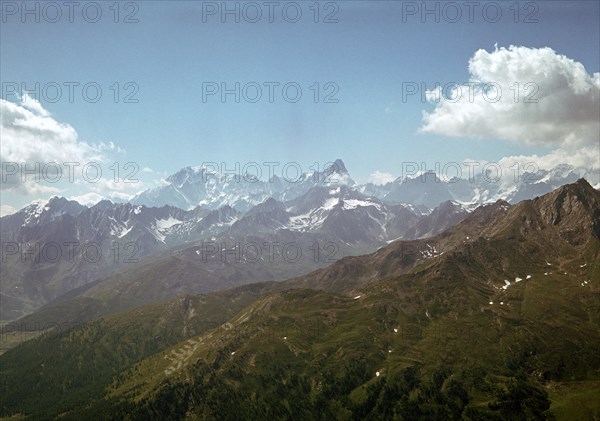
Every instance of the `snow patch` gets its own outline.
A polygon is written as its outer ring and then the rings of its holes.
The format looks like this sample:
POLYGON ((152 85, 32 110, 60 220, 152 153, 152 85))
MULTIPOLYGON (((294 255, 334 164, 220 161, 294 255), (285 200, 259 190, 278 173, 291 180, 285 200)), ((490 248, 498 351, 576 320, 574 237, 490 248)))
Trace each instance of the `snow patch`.
POLYGON ((110 235, 119 238, 121 238, 128 234, 132 229, 133 225, 130 227, 127 226, 127 220, 125 223, 117 221, 113 217, 109 217, 109 221, 111 222, 110 227, 110 235))
POLYGON ((325 210, 332 210, 337 204, 339 200, 340 199, 333 197, 335 198, 328 198, 325 202, 321 208, 325 210))
POLYGON ((437 252, 438 251, 436 247, 429 244, 425 244, 425 247, 421 252, 422 257, 428 258, 432 258, 442 254, 437 252))
POLYGON ((153 227, 151 227, 151 232, 155 237, 159 241, 165 243, 166 234, 170 228, 183 222, 171 216, 169 218, 165 219, 156 219, 153 227))
POLYGON ((120 234, 117 235, 118 238, 121 238, 128 234, 133 228, 133 225, 132 227, 126 228, 121 231, 120 234))
POLYGON ((172 226, 177 225, 182 223, 182 221, 175 218, 171 216, 170 215, 168 219, 164 219, 156 220, 156 227, 161 231, 165 231, 172 227, 172 226))
POLYGON ((343 203, 343 208, 346 210, 350 210, 355 209, 359 207, 368 207, 372 206, 376 208, 377 210, 381 210, 381 208, 379 204, 373 202, 355 199, 346 199, 343 203))

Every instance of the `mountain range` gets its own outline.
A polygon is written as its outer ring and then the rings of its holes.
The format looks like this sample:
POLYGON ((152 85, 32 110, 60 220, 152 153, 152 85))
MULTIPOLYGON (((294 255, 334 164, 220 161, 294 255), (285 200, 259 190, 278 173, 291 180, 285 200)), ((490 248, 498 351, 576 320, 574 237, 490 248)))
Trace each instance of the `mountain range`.
POLYGON ((241 174, 240 170, 229 173, 222 173, 209 166, 187 167, 168 177, 162 186, 140 192, 131 199, 131 203, 158 207, 168 205, 190 210, 198 206, 214 209, 227 205, 244 212, 269 198, 284 202, 300 197, 316 186, 331 187, 346 186, 359 192, 368 197, 374 197, 388 204, 410 204, 427 213, 445 201, 454 201, 473 207, 502 199, 514 203, 547 193, 565 184, 572 183, 581 178, 587 178, 596 188, 600 188, 600 171, 582 169, 566 164, 559 165, 549 170, 538 169, 534 172, 524 170, 518 174, 513 170, 510 177, 498 177, 498 167, 473 173, 470 177, 443 176, 433 171, 421 171, 408 174, 382 185, 369 183, 361 185, 353 181, 342 159, 337 159, 322 171, 302 174, 296 178, 273 175, 269 180, 263 180, 249 174, 241 174))
POLYGON ((16 213, 2 219, 1 230, 4 245, 0 273, 3 279, 2 298, 2 320, 14 320, 81 288, 99 287, 100 280, 119 270, 123 275, 169 260, 176 261, 183 272, 194 277, 182 275, 180 288, 163 287, 164 293, 153 299, 169 298, 181 293, 199 293, 251 282, 286 279, 325 265, 343 256, 360 254, 374 250, 396 239, 436 234, 469 214, 462 206, 450 203, 444 204, 427 216, 417 213, 410 207, 402 205, 386 205, 377 199, 366 197, 344 185, 334 188, 316 186, 300 197, 285 203, 270 198, 242 214, 227 205, 215 210, 198 208, 188 211, 169 206, 152 208, 141 205, 115 204, 105 201, 88 208, 62 198, 53 198, 48 203, 31 205, 16 213), (205 275, 198 279, 199 272, 205 275))
POLYGON ((73 293, 97 285, 117 271, 129 273, 149 262, 173 258, 181 265, 187 265, 183 273, 198 272, 206 274, 200 281, 183 282, 181 286, 135 303, 168 298, 181 293, 200 293, 252 282, 278 280, 301 275, 345 256, 369 253, 394 240, 430 237, 461 221, 479 204, 505 200, 511 203, 543 193, 563 184, 574 181, 580 171, 565 164, 545 173, 534 182, 528 177, 509 187, 490 183, 481 177, 470 180, 441 180, 436 174, 428 173, 382 185, 356 185, 342 161, 338 159, 325 170, 303 175, 293 182, 274 175, 269 181, 262 181, 248 175, 236 178, 236 174, 221 174, 205 167, 185 168, 169 177, 165 186, 140 193, 128 203, 115 203, 105 200, 90 207, 59 197, 30 205, 16 213, 0 219, 0 233, 3 239, 1 276, 2 280, 0 321, 13 321, 73 293), (260 262, 250 265, 242 261, 244 252, 259 254, 260 262), (302 255, 296 262, 284 261, 283 251, 302 255), (235 262, 222 262, 228 255, 234 257, 235 262), (211 254, 212 263, 205 260, 211 254))
MULTIPOLYGON (((582 179, 544 195, 514 204, 501 200, 479 207, 448 228, 427 238, 394 241, 369 254, 343 257, 324 267, 282 282, 262 282, 199 295, 182 295, 173 299, 89 315, 79 320, 71 313, 75 328, 48 331, 0 355, 2 416, 24 414, 30 417, 72 419, 254 419, 260 416, 287 419, 592 419, 600 414, 597 397, 600 387, 600 193, 582 179)), ((116 274, 114 279, 97 283, 108 287, 90 296, 99 308, 106 302, 126 301, 162 284, 170 285, 181 277, 171 256, 161 263, 149 261, 146 273, 116 274)), ((238 225, 243 233, 252 225, 289 228, 289 215, 303 214, 299 204, 267 201, 257 211, 246 214, 250 223, 238 225)), ((82 294, 75 294, 58 305, 39 310, 37 320, 56 320, 81 304, 82 294)), ((415 233, 429 232, 434 221, 446 220, 443 207, 428 222, 412 225, 415 233)), ((332 212, 345 210, 346 202, 357 199, 351 195, 338 197, 332 212)), ((330 192, 320 188, 312 193, 327 201, 330 192)))

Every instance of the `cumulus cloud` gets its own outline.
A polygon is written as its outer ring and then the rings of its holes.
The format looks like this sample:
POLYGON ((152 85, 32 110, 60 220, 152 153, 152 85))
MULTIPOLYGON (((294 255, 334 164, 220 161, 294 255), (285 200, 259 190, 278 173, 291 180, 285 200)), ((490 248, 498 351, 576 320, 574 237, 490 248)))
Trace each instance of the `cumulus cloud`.
POLYGON ((426 93, 426 99, 436 104, 434 111, 423 113, 423 123, 419 131, 456 137, 495 138, 533 146, 551 146, 571 150, 584 146, 596 145, 600 136, 599 110, 600 106, 600 73, 589 75, 582 64, 556 52, 550 48, 532 48, 512 46, 491 51, 478 50, 469 61, 470 83, 443 88, 438 87, 426 93))
MULTIPOLYGON (((0 145, 0 161, 2 165, 2 189, 12 189, 21 190, 25 193, 35 193, 48 188, 56 190, 53 186, 48 187, 40 185, 40 180, 45 179, 48 174, 39 175, 48 163, 57 163, 61 165, 66 162, 72 162, 83 163, 102 160, 101 149, 97 147, 78 140, 77 133, 73 127, 67 124, 58 122, 41 105, 38 101, 24 93, 19 104, 0 99, 0 129, 2 133, 2 141, 0 145), (17 174, 10 174, 16 170, 15 165, 19 168, 17 174)), ((46 171, 57 172, 57 166, 46 167, 46 171)))
POLYGON ((28 110, 35 114, 43 117, 47 117, 51 115, 48 111, 44 109, 40 102, 37 99, 30 97, 27 93, 21 97, 21 105, 28 110))
POLYGON ((600 170, 600 145, 584 147, 575 150, 566 150, 561 147, 543 155, 530 155, 508 156, 499 160, 499 164, 504 167, 509 168, 516 163, 533 163, 542 170, 550 170, 560 165, 567 163, 575 168, 586 169, 592 171, 596 171, 600 170))
POLYGON ((124 150, 112 142, 102 142, 93 144, 80 140, 76 131, 71 125, 59 121, 36 100, 24 93, 18 103, 10 102, 0 98, 0 130, 2 134, 0 145, 0 156, 2 183, 1 188, 4 199, 10 196, 11 206, 4 208, 8 212, 17 202, 21 203, 29 197, 49 197, 53 195, 62 195, 80 198, 83 203, 92 204, 106 198, 120 202, 128 200, 135 192, 139 191, 143 183, 136 179, 141 175, 136 163, 119 162, 108 158, 126 154, 124 150), (118 166, 119 172, 115 172, 118 166))
POLYGON ((97 160, 101 158, 98 148, 84 142, 79 141, 75 129, 70 125, 56 121, 47 111, 42 108, 39 102, 31 98, 25 92, 19 105, 5 100, 0 100, 0 111, 3 139, 0 149, 0 156, 3 162, 26 162, 31 164, 37 162, 45 163, 52 162, 80 162, 86 159, 93 159, 97 160))
POLYGON ((369 182, 373 184, 379 185, 383 185, 389 182, 391 182, 395 180, 395 178, 392 174, 383 172, 377 170, 371 174, 370 175, 368 181, 369 182))

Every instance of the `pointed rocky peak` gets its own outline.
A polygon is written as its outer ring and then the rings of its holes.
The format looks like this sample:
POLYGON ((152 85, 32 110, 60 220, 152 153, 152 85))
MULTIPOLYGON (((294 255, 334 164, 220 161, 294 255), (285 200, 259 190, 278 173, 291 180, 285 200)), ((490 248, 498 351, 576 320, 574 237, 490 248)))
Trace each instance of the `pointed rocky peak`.
POLYGON ((107 199, 103 199, 94 205, 91 209, 98 210, 102 210, 111 208, 115 205, 111 201, 107 199))
POLYGON ((342 159, 337 158, 333 163, 328 169, 328 173, 335 172, 339 174, 348 174, 348 173, 347 169, 342 159))
POLYGON ((600 193, 591 186, 585 179, 582 178, 574 183, 562 186, 554 191, 538 198, 534 199, 534 201, 546 223, 557 225, 567 221, 574 223, 582 223, 586 220, 597 218, 600 208, 600 193))
POLYGON ((592 199, 598 200, 598 194, 595 190, 585 178, 580 178, 574 183, 563 186, 557 190, 567 194, 571 194, 576 195, 584 199, 592 199))
POLYGON ((337 159, 327 167, 324 170, 319 178, 320 184, 327 186, 336 186, 341 185, 354 186, 356 183, 350 176, 347 169, 346 169, 345 165, 341 159, 337 159))
POLYGON ((485 228, 489 232, 501 232, 509 236, 519 235, 528 236, 550 235, 543 232, 549 232, 564 242, 574 246, 579 246, 588 242, 592 236, 600 239, 600 192, 595 191, 586 180, 581 179, 574 183, 566 185, 532 200, 524 200, 516 205, 510 206, 506 213, 506 217, 500 216, 490 224, 490 229, 485 228))
POLYGON ((464 208, 463 207, 462 205, 454 201, 450 200, 443 202, 432 211, 432 215, 434 213, 444 213, 456 211, 464 208))

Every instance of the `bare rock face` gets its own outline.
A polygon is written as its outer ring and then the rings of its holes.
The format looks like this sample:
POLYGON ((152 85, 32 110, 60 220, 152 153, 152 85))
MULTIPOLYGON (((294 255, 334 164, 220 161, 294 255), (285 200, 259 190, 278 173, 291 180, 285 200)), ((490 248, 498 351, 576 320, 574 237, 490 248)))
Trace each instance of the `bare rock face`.
POLYGON ((545 223, 557 228, 561 237, 570 244, 577 245, 586 243, 590 234, 600 238, 600 192, 592 188, 586 180, 580 179, 576 183, 564 186, 547 195, 534 200, 539 208, 540 214, 545 223))

